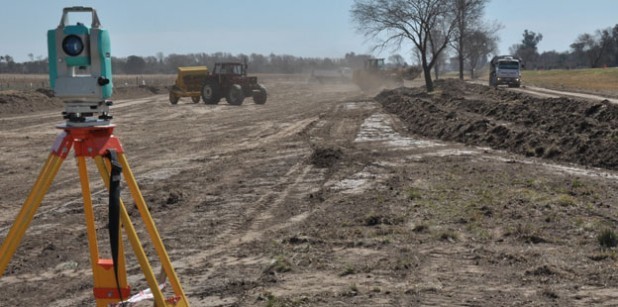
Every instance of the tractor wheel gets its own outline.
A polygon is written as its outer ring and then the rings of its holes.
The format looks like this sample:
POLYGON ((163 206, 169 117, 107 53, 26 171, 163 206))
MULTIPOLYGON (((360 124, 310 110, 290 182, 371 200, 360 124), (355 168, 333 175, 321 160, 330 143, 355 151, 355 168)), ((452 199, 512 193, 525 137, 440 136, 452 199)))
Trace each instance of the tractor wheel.
POLYGON ((267 92, 265 87, 260 84, 258 84, 258 88, 255 92, 254 90, 253 99, 256 104, 265 104, 267 99, 267 92))
POLYGON ((178 102, 180 98, 174 93, 174 89, 176 88, 171 88, 169 92, 169 100, 172 105, 176 105, 178 102))
POLYGON ((227 102, 232 105, 241 105, 244 100, 245 97, 241 86, 237 84, 233 84, 230 88, 226 98, 227 102))
POLYGON ((192 96, 191 98, 193 102, 193 103, 197 103, 200 102, 201 97, 199 96, 192 96))
POLYGON ((206 82, 202 88, 201 92, 202 98, 206 104, 216 104, 219 102, 221 95, 221 91, 220 87, 217 82, 212 81, 208 81, 210 82, 206 82))

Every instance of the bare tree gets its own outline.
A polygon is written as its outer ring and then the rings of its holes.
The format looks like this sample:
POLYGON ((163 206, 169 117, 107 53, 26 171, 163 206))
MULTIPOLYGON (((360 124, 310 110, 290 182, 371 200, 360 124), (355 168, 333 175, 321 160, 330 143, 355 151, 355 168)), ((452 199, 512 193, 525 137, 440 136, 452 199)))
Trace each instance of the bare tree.
POLYGON ((459 77, 462 81, 464 77, 464 67, 466 44, 468 42, 469 36, 476 32, 484 13, 484 10, 488 0, 455 0, 456 22, 455 38, 453 41, 453 46, 456 51, 459 64, 459 77))
POLYGON ((392 54, 394 55, 389 56, 388 60, 390 61, 388 62, 398 67, 402 67, 407 65, 407 64, 404 58, 399 54, 392 54))
POLYGON ((444 33, 440 30, 444 28, 445 24, 441 24, 437 29, 431 32, 432 36, 429 42, 430 50, 432 57, 436 59, 433 67, 435 80, 439 79, 441 72, 442 74, 442 69, 446 64, 446 60, 448 57, 448 49, 440 50, 436 43, 437 42, 441 42, 445 40, 444 33))
POLYGON ((614 39, 612 36, 612 30, 610 27, 609 29, 597 30, 595 35, 586 33, 579 36, 575 42, 571 46, 575 53, 579 54, 579 55, 588 59, 588 63, 590 67, 595 68, 605 65, 609 62, 611 62, 611 52, 614 48, 614 39))
POLYGON ((438 59, 438 55, 446 48, 455 28, 455 17, 452 13, 452 5, 454 0, 355 0, 351 10, 352 17, 357 26, 357 30, 367 37, 378 41, 377 49, 391 45, 400 48, 404 41, 410 41, 419 50, 421 66, 424 72, 427 91, 430 92, 434 90, 433 82, 431 76, 431 70, 438 59), (438 38, 434 31, 439 31, 443 34, 438 38))
POLYGON ((488 32, 480 30, 475 30, 467 35, 467 43, 464 49, 464 56, 467 61, 469 71, 471 80, 476 78, 475 72, 478 66, 486 63, 488 55, 497 53, 497 37, 488 32))
POLYGON ((143 73, 145 68, 146 68, 146 62, 143 57, 132 55, 127 58, 125 65, 125 72, 129 74, 141 74, 143 73))
POLYGON ((503 27, 499 22, 494 22, 490 24, 479 23, 471 32, 466 35, 466 43, 464 47, 464 60, 470 71, 470 76, 472 79, 476 78, 475 73, 476 68, 480 65, 484 65, 487 61, 488 56, 492 54, 496 55, 498 51, 498 44, 499 38, 496 33, 503 27))

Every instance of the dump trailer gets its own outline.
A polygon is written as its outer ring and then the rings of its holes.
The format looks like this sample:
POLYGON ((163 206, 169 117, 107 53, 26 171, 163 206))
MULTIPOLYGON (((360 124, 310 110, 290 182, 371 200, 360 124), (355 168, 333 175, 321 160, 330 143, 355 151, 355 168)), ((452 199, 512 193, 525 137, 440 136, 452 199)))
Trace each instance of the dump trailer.
POLYGON ((517 57, 509 55, 502 56, 495 56, 490 62, 489 86, 496 87, 499 85, 506 85, 509 87, 520 87, 521 83, 521 68, 523 67, 523 63, 521 59, 517 57))
POLYGON ((198 103, 201 98, 201 91, 203 84, 204 84, 209 73, 207 66, 193 66, 189 67, 178 67, 178 71, 176 80, 169 92, 169 99, 171 104, 177 104, 181 97, 191 97, 193 103, 198 103))

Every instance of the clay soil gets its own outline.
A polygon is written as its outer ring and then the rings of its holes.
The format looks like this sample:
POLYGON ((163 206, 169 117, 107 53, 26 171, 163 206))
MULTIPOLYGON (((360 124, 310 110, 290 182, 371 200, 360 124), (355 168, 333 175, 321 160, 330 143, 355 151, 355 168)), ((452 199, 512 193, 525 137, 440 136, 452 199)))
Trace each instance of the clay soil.
MULTIPOLYGON (((448 80, 438 83, 437 91, 429 95, 415 84, 376 95, 363 93, 351 84, 314 84, 299 76, 263 76, 270 100, 264 105, 256 105, 248 98, 242 106, 193 104, 187 99, 170 106, 164 89, 138 89, 119 95, 113 108, 116 131, 189 300, 192 306, 589 306, 612 305, 618 300, 618 277, 616 268, 618 176, 618 108, 608 102, 545 98, 448 80)), ((0 282, 0 306, 93 306, 92 283, 81 195, 75 162, 71 156, 64 163, 0 282)), ((62 103, 44 92, 0 92, 0 240, 4 240, 56 137, 62 103)), ((107 194, 91 163, 91 183, 102 257, 109 255, 107 239, 107 194)), ((157 273, 160 267, 125 186, 122 194, 157 273)), ((127 251, 129 280, 135 293, 147 287, 131 249, 127 251)))

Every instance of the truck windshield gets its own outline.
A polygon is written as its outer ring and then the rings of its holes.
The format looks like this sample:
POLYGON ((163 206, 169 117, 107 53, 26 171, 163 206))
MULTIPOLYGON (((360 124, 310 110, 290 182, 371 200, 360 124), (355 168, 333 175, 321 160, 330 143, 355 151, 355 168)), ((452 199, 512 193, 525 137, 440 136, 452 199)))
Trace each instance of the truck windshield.
POLYGON ((498 66, 501 69, 519 69, 519 63, 514 61, 510 61, 508 62, 500 62, 498 66))

